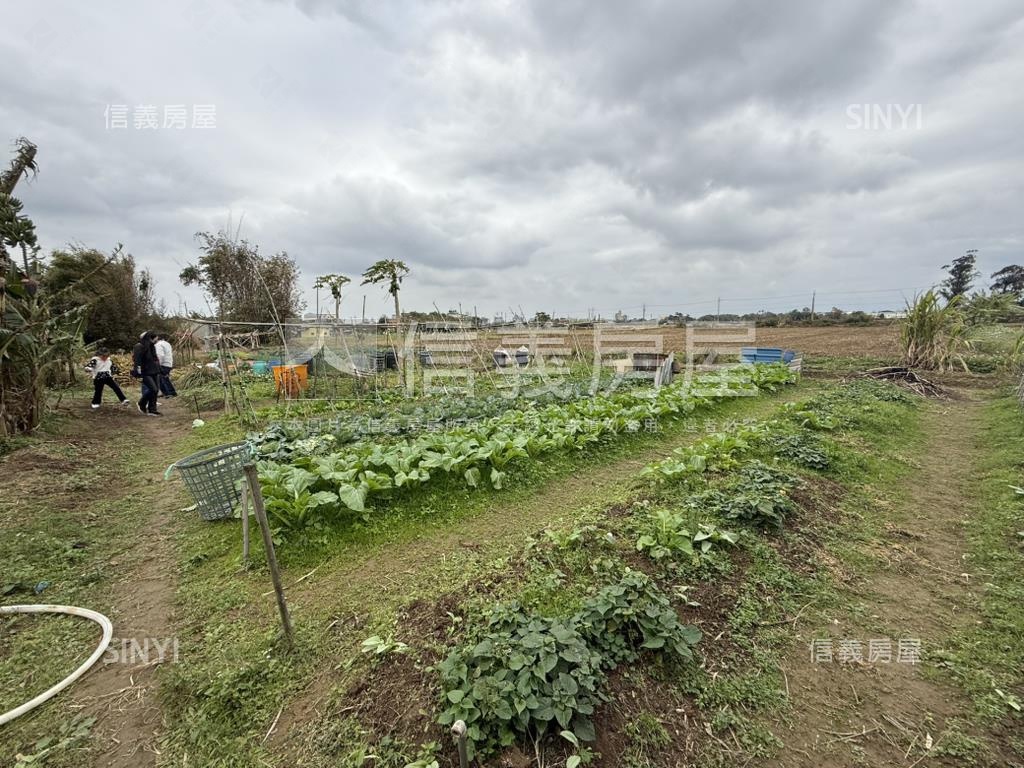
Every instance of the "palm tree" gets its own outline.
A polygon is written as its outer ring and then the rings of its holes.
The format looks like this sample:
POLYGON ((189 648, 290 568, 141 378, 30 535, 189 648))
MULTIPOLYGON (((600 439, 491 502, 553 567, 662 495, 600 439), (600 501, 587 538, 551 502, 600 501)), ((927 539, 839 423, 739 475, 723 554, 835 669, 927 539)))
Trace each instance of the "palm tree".
POLYGON ((14 142, 15 150, 15 156, 8 169, 0 174, 0 193, 11 195, 20 178, 28 178, 35 175, 39 170, 36 162, 37 146, 25 137, 21 137, 14 142))
POLYGON ((329 274, 318 277, 314 285, 315 289, 328 288, 335 301, 335 319, 337 324, 340 314, 340 305, 342 298, 342 290, 345 285, 351 282, 350 278, 341 274, 329 274))
POLYGON ((408 275, 410 271, 407 265, 399 260, 386 259, 378 261, 369 267, 363 274, 362 285, 371 284, 387 284, 388 292, 394 297, 396 332, 400 329, 401 319, 399 296, 400 285, 404 276, 408 275))

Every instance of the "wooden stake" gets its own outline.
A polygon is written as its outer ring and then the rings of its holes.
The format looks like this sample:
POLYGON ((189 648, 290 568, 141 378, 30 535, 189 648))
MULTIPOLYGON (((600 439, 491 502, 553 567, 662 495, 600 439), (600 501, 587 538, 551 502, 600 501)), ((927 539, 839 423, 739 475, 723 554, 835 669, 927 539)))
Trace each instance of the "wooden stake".
POLYGON ((243 544, 243 568, 248 569, 250 558, 250 541, 249 518, 249 506, 248 502, 249 494, 249 487, 247 481, 242 487, 242 499, 241 504, 243 544))
POLYGON ((254 464, 247 464, 243 467, 253 499, 253 506, 261 530, 264 546, 284 630, 289 646, 293 644, 293 632, 289 613, 285 598, 270 529, 261 492, 256 468, 254 464))

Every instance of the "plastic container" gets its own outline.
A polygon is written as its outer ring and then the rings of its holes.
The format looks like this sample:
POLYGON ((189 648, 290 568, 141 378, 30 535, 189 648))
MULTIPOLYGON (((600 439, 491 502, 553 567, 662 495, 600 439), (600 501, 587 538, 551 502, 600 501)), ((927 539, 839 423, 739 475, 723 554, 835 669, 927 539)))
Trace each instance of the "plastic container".
POLYGON ((492 356, 496 366, 499 368, 503 368, 507 367, 511 364, 512 358, 509 352, 500 348, 493 351, 492 356))
POLYGON ((634 352, 632 356, 632 365, 634 371, 639 371, 650 372, 657 371, 664 363, 668 355, 664 353, 640 352, 634 352))
POLYGON ((258 360, 252 362, 251 371, 256 375, 267 375, 270 371, 270 367, 267 361, 258 360))
POLYGON ((788 363, 792 362, 796 355, 795 351, 781 348, 766 348, 744 347, 741 350, 741 361, 749 363, 774 363, 779 362, 788 363))
POLYGON ((277 392, 284 393, 287 398, 298 398, 308 386, 308 367, 303 363, 302 365, 294 365, 274 366, 272 369, 277 392))
POLYGON ((528 365, 530 360, 530 353, 529 348, 525 346, 522 346, 515 351, 515 358, 516 362, 519 367, 524 367, 528 365))
POLYGON ((244 480, 243 466, 250 460, 250 449, 247 442, 217 446, 198 452, 176 462, 167 471, 177 470, 195 501, 201 520, 212 521, 231 518, 241 499, 241 484, 244 480))

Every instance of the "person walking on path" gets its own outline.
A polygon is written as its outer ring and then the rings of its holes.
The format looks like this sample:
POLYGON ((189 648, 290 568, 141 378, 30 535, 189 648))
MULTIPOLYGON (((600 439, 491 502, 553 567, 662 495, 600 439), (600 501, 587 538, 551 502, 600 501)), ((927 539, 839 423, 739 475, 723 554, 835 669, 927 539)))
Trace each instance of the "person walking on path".
POLYGON ((157 401, 159 390, 160 365, 155 346, 155 336, 153 332, 147 331, 140 336, 140 340, 133 350, 133 373, 136 377, 141 379, 141 397, 138 403, 138 408, 141 413, 148 415, 161 415, 157 409, 157 401))
POLYGON ((92 409, 98 409, 102 401, 102 395, 104 387, 110 387, 122 405, 127 405, 129 401, 113 377, 115 372, 113 363, 110 359, 109 352, 106 348, 99 348, 96 355, 89 362, 85 369, 91 374, 94 386, 94 392, 91 404, 92 409))
POLYGON ((159 386, 161 394, 168 398, 177 396, 176 389, 170 377, 171 372, 173 368, 173 353, 172 348, 165 334, 157 334, 155 346, 160 366, 159 386))

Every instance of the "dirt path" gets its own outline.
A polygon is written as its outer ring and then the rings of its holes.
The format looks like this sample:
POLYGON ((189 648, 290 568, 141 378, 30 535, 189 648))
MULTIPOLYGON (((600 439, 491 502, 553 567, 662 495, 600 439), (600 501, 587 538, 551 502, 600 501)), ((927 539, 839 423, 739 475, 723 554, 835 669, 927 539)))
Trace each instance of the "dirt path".
POLYGON ((93 760, 94 768, 147 768, 156 764, 161 716, 157 696, 157 668, 164 663, 174 663, 177 644, 174 631, 175 562, 173 552, 173 511, 182 506, 176 488, 162 482, 162 472, 175 457, 169 455, 170 446, 187 426, 191 418, 184 408, 170 401, 162 405, 163 418, 144 418, 136 412, 110 414, 120 435, 129 435, 140 464, 137 475, 123 480, 136 502, 147 510, 136 536, 106 568, 113 577, 96 607, 113 620, 115 636, 107 655, 74 690, 75 705, 98 720, 92 731, 97 748, 93 760))
MULTIPOLYGON (((881 564, 855 583, 848 604, 837 610, 827 626, 801 626, 799 648, 782 664, 793 709, 778 718, 772 729, 785 745, 771 765, 805 768, 857 766, 915 766, 927 747, 956 746, 955 719, 969 704, 956 689, 939 681, 913 660, 918 650, 926 655, 939 649, 952 631, 970 621, 977 585, 965 560, 964 520, 973 512, 972 470, 978 459, 982 404, 970 400, 931 405, 925 417, 927 448, 919 457, 920 464, 905 481, 905 494, 889 509, 884 508, 886 534, 872 553, 881 564), (813 639, 825 640, 812 647, 813 639)), ((952 758, 931 755, 927 764, 961 764, 952 758)))

